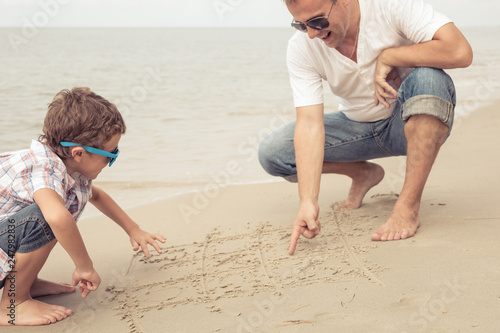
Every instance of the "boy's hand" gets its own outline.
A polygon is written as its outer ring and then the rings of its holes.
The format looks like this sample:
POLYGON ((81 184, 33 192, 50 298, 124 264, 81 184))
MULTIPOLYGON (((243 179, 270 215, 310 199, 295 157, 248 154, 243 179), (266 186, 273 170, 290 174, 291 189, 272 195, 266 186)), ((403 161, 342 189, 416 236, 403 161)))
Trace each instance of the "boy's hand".
POLYGON ((151 234, 146 232, 139 228, 138 228, 130 233, 130 237, 131 245, 133 246, 133 250, 136 251, 141 248, 147 258, 149 255, 149 251, 147 245, 150 244, 155 248, 158 253, 162 253, 159 244, 155 241, 159 241, 162 243, 166 243, 166 237, 161 234, 151 234))
POLYGON ((76 287, 79 283, 79 290, 82 294, 82 298, 84 298, 92 291, 96 291, 99 286, 101 282, 101 279, 97 272, 93 269, 89 271, 82 271, 78 269, 75 269, 72 279, 72 285, 76 287))

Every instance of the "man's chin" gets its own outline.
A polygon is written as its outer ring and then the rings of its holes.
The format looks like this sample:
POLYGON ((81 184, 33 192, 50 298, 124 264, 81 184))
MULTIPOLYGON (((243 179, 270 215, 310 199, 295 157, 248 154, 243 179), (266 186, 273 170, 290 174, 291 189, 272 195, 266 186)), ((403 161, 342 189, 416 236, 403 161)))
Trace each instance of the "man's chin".
POLYGON ((320 38, 325 44, 326 46, 330 48, 334 48, 338 47, 339 44, 332 32, 329 32, 324 38, 320 38))

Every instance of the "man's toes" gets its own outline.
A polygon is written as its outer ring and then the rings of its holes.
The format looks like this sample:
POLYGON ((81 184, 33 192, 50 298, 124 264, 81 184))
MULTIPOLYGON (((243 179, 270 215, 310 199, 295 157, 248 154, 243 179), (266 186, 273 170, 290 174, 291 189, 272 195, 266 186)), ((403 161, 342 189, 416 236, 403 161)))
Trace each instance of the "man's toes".
POLYGON ((371 236, 371 240, 374 241, 380 241, 381 239, 381 235, 377 232, 373 233, 371 236))

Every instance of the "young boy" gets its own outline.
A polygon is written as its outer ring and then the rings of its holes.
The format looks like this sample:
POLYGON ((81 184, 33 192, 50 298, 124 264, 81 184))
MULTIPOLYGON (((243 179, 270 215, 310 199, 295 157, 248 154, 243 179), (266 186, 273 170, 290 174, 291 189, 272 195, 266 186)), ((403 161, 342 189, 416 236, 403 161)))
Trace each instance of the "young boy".
POLYGON ((33 141, 30 149, 0 155, 0 287, 3 291, 0 303, 0 325, 38 325, 54 323, 68 317, 73 312, 61 306, 47 304, 33 299, 39 296, 73 292, 78 284, 83 298, 98 288, 101 280, 94 268, 75 222, 77 221, 88 201, 123 228, 129 236, 134 250, 142 249, 149 256, 147 244, 151 245, 161 254, 160 246, 156 241, 165 242, 166 238, 160 234, 150 234, 144 231, 100 188, 93 186, 92 182, 105 167, 114 163, 119 154, 118 143, 126 128, 123 120, 115 105, 86 88, 75 88, 59 92, 49 106, 39 141, 33 141), (58 241, 74 262, 75 268, 72 278, 72 285, 55 283, 39 279, 37 276, 56 242, 58 241))

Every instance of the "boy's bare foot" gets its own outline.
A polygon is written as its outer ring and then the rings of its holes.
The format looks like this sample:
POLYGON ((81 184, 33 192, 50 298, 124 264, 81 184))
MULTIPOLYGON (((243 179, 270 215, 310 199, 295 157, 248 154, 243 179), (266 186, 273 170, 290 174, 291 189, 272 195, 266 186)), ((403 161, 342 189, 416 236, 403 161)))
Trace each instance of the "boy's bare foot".
POLYGON ((374 163, 366 162, 366 168, 361 171, 358 175, 352 177, 352 184, 347 198, 338 205, 335 209, 338 210, 349 210, 356 209, 360 207, 363 199, 367 192, 373 187, 379 183, 384 177, 385 173, 382 167, 374 163))
POLYGON ((30 298, 20 304, 16 304, 15 309, 11 310, 7 313, 3 312, 8 308, 2 304, 2 314, 0 317, 0 325, 11 325, 13 324, 21 326, 34 326, 51 324, 64 319, 71 315, 72 311, 61 306, 53 305, 41 302, 30 298))
POLYGON ((417 230, 421 223, 418 214, 411 211, 400 210, 395 207, 390 217, 376 232, 371 235, 371 239, 374 241, 388 241, 404 239, 411 237, 415 235, 417 230))
POLYGON ((76 288, 66 283, 57 283, 37 278, 36 278, 31 287, 30 292, 31 297, 35 298, 44 296, 53 295, 64 293, 68 293, 75 292, 76 288))

